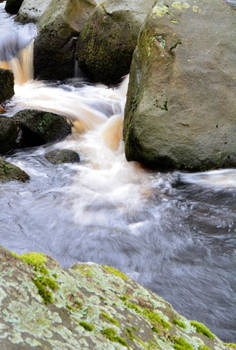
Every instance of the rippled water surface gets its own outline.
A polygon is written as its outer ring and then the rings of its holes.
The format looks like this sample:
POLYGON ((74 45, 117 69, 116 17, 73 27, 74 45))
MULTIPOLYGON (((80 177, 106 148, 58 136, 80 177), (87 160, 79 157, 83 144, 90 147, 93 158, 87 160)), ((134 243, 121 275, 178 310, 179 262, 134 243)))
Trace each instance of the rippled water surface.
MULTIPOLYGON (((125 100, 122 89, 108 89, 104 86, 93 86, 76 79, 60 85, 32 81, 16 86, 16 94, 7 107, 11 113, 22 108, 29 107, 55 111, 73 119, 76 132, 60 143, 32 149, 22 150, 6 158, 21 167, 30 175, 31 181, 25 184, 13 182, 0 185, 0 244, 19 253, 30 251, 41 251, 55 257, 65 268, 78 261, 91 261, 115 266, 168 300, 179 312, 192 319, 196 319, 205 323, 220 337, 226 341, 236 342, 236 170, 228 170, 196 174, 176 173, 163 174, 148 171, 135 163, 127 163, 124 156, 122 140, 120 143, 120 131, 125 100), (52 165, 44 157, 45 152, 57 148, 67 148, 79 151, 82 163, 76 164, 52 165)), ((0 4, 0 31, 4 22, 13 26, 12 20, 4 13, 2 4, 0 4)))

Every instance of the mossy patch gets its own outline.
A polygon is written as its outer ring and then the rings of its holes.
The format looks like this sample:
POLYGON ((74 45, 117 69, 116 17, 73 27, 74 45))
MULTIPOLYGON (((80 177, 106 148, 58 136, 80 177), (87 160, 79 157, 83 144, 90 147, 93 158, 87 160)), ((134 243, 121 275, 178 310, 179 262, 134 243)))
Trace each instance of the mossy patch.
POLYGON ((125 281, 129 280, 129 277, 125 275, 125 274, 114 268, 110 266, 104 265, 101 266, 109 273, 115 275, 119 277, 125 281))
POLYGON ((174 319, 173 321, 173 325, 174 324, 180 327, 181 328, 186 329, 186 324, 182 321, 179 319, 174 319))
POLYGON ((118 321, 105 312, 103 312, 102 311, 101 316, 107 320, 109 322, 113 324, 118 327, 120 326, 118 321))
POLYGON ((197 321, 190 321, 190 324, 194 327, 195 327, 197 332, 200 334, 202 334, 206 336, 211 339, 214 339, 214 336, 212 332, 203 324, 197 321))
POLYGON ((128 347, 128 344, 125 338, 123 338, 118 335, 117 334, 115 330, 111 328, 105 328, 107 329, 103 329, 101 332, 106 338, 113 342, 116 342, 126 347, 128 347))
POLYGON ((38 292, 42 299, 45 304, 48 304, 53 303, 53 298, 52 291, 56 291, 59 287, 58 283, 55 281, 55 277, 49 275, 49 272, 45 266, 47 262, 47 257, 42 253, 34 252, 26 253, 21 255, 15 254, 17 253, 12 252, 12 255, 17 258, 21 260, 25 263, 33 267, 34 271, 34 277, 32 278, 32 282, 34 283, 38 290, 38 292))
POLYGON ((224 345, 225 345, 231 349, 236 349, 236 344, 234 343, 224 343, 224 345))
POLYGON ((198 349, 199 350, 212 350, 212 349, 205 345, 200 345, 198 349))
POLYGON ((184 338, 180 337, 179 338, 175 338, 173 339, 174 341, 174 346, 173 344, 174 349, 179 350, 194 350, 193 346, 187 342, 186 341, 184 338))
POLYGON ((95 327, 91 324, 85 321, 81 321, 80 320, 79 325, 85 329, 86 330, 90 332, 94 330, 95 327))

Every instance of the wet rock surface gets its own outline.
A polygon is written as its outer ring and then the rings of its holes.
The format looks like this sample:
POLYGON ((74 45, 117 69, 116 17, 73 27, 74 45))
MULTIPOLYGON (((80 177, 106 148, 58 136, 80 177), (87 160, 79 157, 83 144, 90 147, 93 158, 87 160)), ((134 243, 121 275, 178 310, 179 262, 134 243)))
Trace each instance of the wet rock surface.
POLYGON ((80 160, 79 154, 74 151, 65 149, 66 150, 60 149, 62 150, 57 149, 59 150, 54 150, 49 152, 45 154, 45 158, 51 163, 53 164, 72 163, 78 163, 80 160))
POLYGON ((147 20, 140 34, 138 45, 133 58, 125 117, 124 133, 126 146, 126 155, 128 160, 136 160, 155 168, 170 168, 194 170, 202 170, 236 166, 236 141, 235 136, 236 124, 235 120, 236 102, 235 97, 236 91, 235 76, 236 58, 236 46, 235 35, 236 21, 235 10, 223 1, 219 0, 214 2, 214 7, 210 0, 204 2, 186 1, 177 2, 169 0, 157 2, 147 20))
POLYGON ((18 128, 16 122, 11 119, 13 118, 11 118, 0 116, 0 154, 4 154, 9 152, 13 150, 16 146, 17 139, 18 133, 18 128))
POLYGON ((19 127, 21 131, 21 135, 18 142, 18 147, 25 147, 36 146, 51 142, 57 141, 64 138, 71 133, 71 127, 65 118, 59 115, 47 112, 38 111, 34 110, 23 110, 14 115, 12 119, 16 122, 19 127))
POLYGON ((35 76, 41 79, 64 79, 69 77, 73 77, 74 73, 75 59, 75 47, 77 38, 85 22, 97 4, 95 0, 78 0, 80 1, 66 0, 63 1, 53 0, 39 19, 38 24, 38 35, 35 41, 34 58, 35 76))
POLYGON ((37 22, 39 18, 43 13, 44 12, 51 1, 52 0, 24 0, 20 8, 16 17, 17 21, 22 23, 37 22))
POLYGON ((12 181, 18 181, 25 182, 29 180, 30 179, 29 175, 22 170, 18 167, 0 158, 0 183, 2 183, 12 181))
POLYGON ((82 30, 78 40, 76 52, 80 68, 85 71, 91 79, 105 83, 112 83, 116 82, 122 77, 129 72, 132 55, 136 45, 138 35, 140 28, 144 21, 154 2, 153 0, 144 1, 136 0, 127 1, 125 0, 118 1, 114 0, 109 0, 102 3, 93 13, 82 30))
POLYGON ((66 271, 61 269, 54 259, 39 253, 27 253, 20 256, 0 248, 0 290, 1 294, 0 303, 1 308, 0 321, 2 332, 0 343, 1 349, 92 349, 158 349, 219 350, 234 349, 233 345, 224 344, 203 325, 195 321, 189 321, 179 314, 164 300, 141 286, 119 271, 111 267, 104 265, 78 263, 66 271))
POLYGON ((13 14, 17 14, 17 12, 18 12, 23 1, 24 0, 7 0, 6 2, 5 9, 8 13, 13 14))
POLYGON ((11 98, 14 94, 14 78, 12 72, 8 71, 10 70, 0 69, 0 103, 1 103, 11 98))

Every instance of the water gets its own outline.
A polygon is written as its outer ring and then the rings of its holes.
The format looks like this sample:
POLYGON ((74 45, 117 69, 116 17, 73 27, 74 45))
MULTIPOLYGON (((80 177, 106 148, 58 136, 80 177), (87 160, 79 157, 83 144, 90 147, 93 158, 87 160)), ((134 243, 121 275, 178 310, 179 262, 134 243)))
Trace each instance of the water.
MULTIPOLYGON (((32 47, 29 43, 35 34, 31 27, 26 36, 24 27, 14 25, 11 19, 4 12, 0 3, 0 32, 5 32, 7 24, 14 27, 20 40, 14 47, 15 57, 3 62, 13 69, 16 78, 15 95, 7 107, 9 115, 21 109, 28 107, 53 111, 72 118, 74 125, 74 133, 65 140, 56 144, 18 151, 7 159, 24 169, 31 176, 31 182, 24 184, 12 182, 0 185, 0 244, 19 253, 30 251, 41 251, 54 257, 65 267, 70 266, 78 260, 109 264, 118 268, 165 298, 181 313, 191 319, 197 319, 207 324, 219 337, 229 342, 236 342, 236 169, 194 174, 176 172, 163 174, 152 172, 142 168, 139 164, 133 162, 127 163, 124 156, 121 134, 127 79, 118 89, 110 89, 101 85, 93 86, 79 79, 73 79, 62 84, 32 81, 32 47), (56 148, 68 148, 79 152, 82 163, 53 166, 43 157, 46 152, 56 148)), ((8 48, 6 40, 4 48, 8 48)))

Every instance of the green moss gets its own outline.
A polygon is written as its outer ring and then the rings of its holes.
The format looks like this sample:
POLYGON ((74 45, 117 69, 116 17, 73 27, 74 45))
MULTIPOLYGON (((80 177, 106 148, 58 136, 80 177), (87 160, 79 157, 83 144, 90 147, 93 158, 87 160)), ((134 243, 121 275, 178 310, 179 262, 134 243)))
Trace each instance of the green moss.
POLYGON ((173 349, 180 350, 194 350, 193 346, 185 341, 184 338, 180 337, 179 338, 175 338, 173 339, 174 343, 173 347, 175 348, 173 349))
POLYGON ((191 325, 195 327, 197 332, 200 334, 202 334, 206 336, 211 339, 214 339, 214 336, 210 330, 203 324, 197 321, 190 321, 191 325))
POLYGON ((125 275, 125 274, 114 268, 110 266, 104 265, 101 266, 107 271, 107 272, 115 275, 126 281, 127 280, 129 280, 129 277, 125 275))
POLYGON ((77 268, 80 272, 80 273, 86 277, 91 277, 92 275, 92 268, 90 266, 86 265, 78 265, 77 268))
POLYGON ((123 337, 118 336, 115 330, 111 328, 105 328, 107 329, 103 329, 101 332, 106 338, 113 342, 116 342, 124 346, 128 347, 128 343, 127 343, 126 339, 122 338, 123 337))
POLYGON ((85 330, 90 331, 90 332, 94 330, 94 326, 91 324, 85 321, 81 321, 80 320, 79 325, 85 329, 85 330))
POLYGON ((212 349, 205 345, 200 345, 198 349, 199 350, 212 350, 212 349))
POLYGON ((17 258, 29 265, 32 266, 35 272, 32 281, 38 290, 38 292, 42 299, 45 304, 53 303, 53 296, 51 291, 56 291, 59 287, 58 283, 51 276, 50 278, 49 273, 48 271, 44 265, 45 265, 47 261, 47 257, 42 253, 32 252, 19 255, 13 252, 12 255, 17 258))
POLYGON ((136 340, 135 339, 135 334, 134 336, 133 332, 131 328, 126 328, 125 331, 128 338, 132 341, 136 340))
POLYGON ((117 326, 118 327, 120 326, 118 321, 115 319, 111 317, 111 316, 104 312, 103 313, 102 311, 101 316, 107 320, 109 322, 117 326))
POLYGON ((173 322, 174 324, 179 326, 181 328, 185 329, 186 328, 186 324, 182 321, 178 319, 174 319, 173 322))
POLYGON ((225 345, 231 349, 236 349, 236 344, 234 343, 224 343, 224 345, 225 345))

